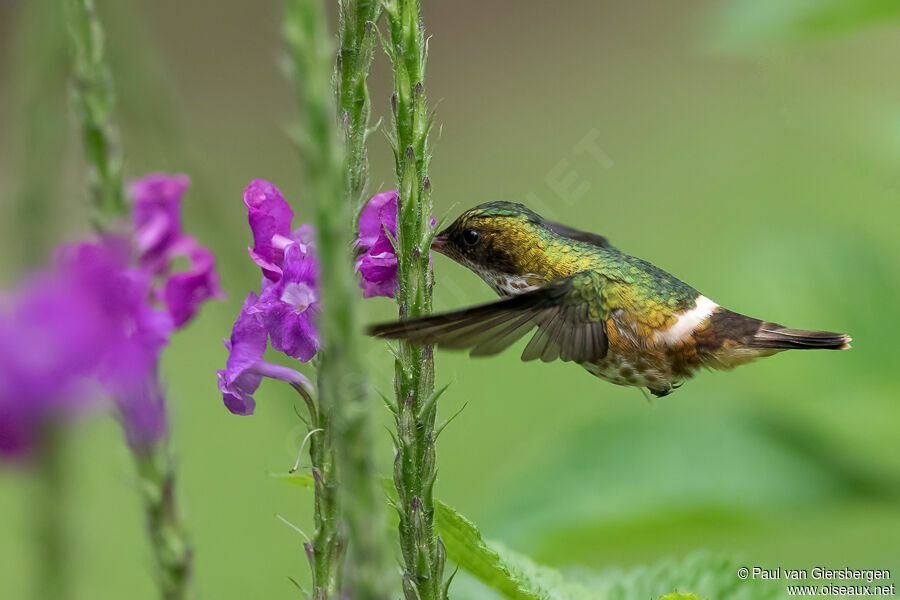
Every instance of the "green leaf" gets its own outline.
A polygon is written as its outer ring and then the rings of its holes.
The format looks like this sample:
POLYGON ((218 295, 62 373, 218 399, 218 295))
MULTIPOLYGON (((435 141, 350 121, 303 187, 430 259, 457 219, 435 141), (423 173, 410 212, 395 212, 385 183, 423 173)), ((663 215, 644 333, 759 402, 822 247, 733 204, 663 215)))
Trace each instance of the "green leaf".
POLYGON ((437 500, 436 505, 436 527, 447 548, 449 558, 487 585, 511 600, 537 600, 548 597, 543 579, 552 579, 554 585, 562 584, 560 575, 549 569, 543 570, 526 559, 516 561, 511 554, 490 546, 486 543, 473 523, 445 504, 437 500))
POLYGON ((292 473, 275 473, 273 472, 268 475, 273 478, 294 485, 310 489, 313 489, 315 484, 313 476, 310 474, 296 472, 292 473))
MULTIPOLYGON (((567 573, 542 565, 495 542, 486 541, 473 523, 450 506, 438 500, 435 504, 435 528, 445 545, 450 559, 485 585, 509 600, 630 600, 634 598, 659 598, 663 600, 699 600, 703 598, 729 598, 733 600, 768 600, 776 590, 765 583, 740 580, 737 576, 739 565, 726 558, 705 552, 695 553, 680 561, 665 559, 653 565, 637 567, 628 571, 610 569, 599 573, 587 570, 567 573), (674 591, 679 589, 693 589, 703 596, 674 591)), ((313 488, 314 482, 311 476, 299 473, 288 474, 272 473, 273 478, 306 488, 313 488)), ((389 497, 397 499, 391 480, 384 479, 381 483, 389 497)))

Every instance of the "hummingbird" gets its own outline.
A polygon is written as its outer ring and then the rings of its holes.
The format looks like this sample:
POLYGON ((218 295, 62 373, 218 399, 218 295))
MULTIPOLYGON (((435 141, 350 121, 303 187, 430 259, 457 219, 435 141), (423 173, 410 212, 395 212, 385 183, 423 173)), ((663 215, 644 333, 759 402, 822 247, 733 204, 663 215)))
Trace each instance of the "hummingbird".
POLYGON ((607 238, 546 220, 520 203, 488 202, 467 211, 434 237, 431 248, 476 272, 502 299, 449 312, 370 326, 369 334, 382 338, 407 340, 416 344, 468 350, 471 356, 495 355, 536 329, 523 351, 521 360, 564 361, 575 362, 593 375, 617 385, 644 388, 657 397, 666 396, 702 368, 725 370, 790 349, 848 349, 852 338, 835 332, 794 329, 729 311, 674 276, 648 262, 621 252, 607 238))

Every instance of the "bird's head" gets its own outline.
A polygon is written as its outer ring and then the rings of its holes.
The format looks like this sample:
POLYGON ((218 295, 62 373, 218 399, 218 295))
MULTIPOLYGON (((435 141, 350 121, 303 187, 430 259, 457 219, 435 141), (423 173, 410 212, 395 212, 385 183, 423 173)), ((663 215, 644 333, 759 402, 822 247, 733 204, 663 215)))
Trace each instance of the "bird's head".
POLYGON ((465 212, 446 228, 435 236, 431 248, 453 259, 481 275, 523 275, 533 271, 528 262, 528 251, 540 246, 548 233, 541 217, 523 205, 509 202, 490 202, 475 207, 465 212))

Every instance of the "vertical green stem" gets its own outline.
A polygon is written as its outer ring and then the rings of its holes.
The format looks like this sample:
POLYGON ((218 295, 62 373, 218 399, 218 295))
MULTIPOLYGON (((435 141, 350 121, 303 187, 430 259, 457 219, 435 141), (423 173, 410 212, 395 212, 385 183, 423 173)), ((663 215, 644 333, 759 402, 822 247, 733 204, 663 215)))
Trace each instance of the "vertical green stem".
POLYGON ((342 508, 347 529, 348 551, 346 592, 355 600, 384 600, 393 597, 391 575, 393 559, 385 534, 386 524, 385 505, 373 463, 374 449, 373 423, 378 420, 366 382, 360 350, 363 344, 357 313, 360 291, 353 276, 352 231, 356 230, 356 215, 364 205, 368 171, 367 142, 371 109, 367 79, 375 48, 375 26, 381 11, 379 0, 340 0, 338 72, 335 78, 346 161, 342 168, 342 175, 346 181, 343 196, 335 205, 326 205, 320 196, 318 223, 322 272, 322 290, 327 313, 324 368, 340 367, 320 374, 333 387, 340 444, 338 448, 343 493, 342 508))
POLYGON ((157 454, 135 455, 141 493, 143 498, 149 536, 156 564, 156 574, 160 597, 164 600, 183 600, 188 597, 188 589, 191 572, 192 553, 187 534, 178 514, 174 470, 171 459, 166 453, 165 449, 160 449, 157 454))
POLYGON ((351 206, 357 215, 364 206, 366 199, 364 194, 368 180, 368 169, 367 143, 371 110, 371 103, 367 83, 367 79, 375 48, 375 28, 381 13, 381 4, 379 0, 340 0, 340 19, 339 24, 340 50, 338 56, 338 75, 337 79, 339 107, 347 159, 347 192, 351 206))
MULTIPOLYGON (((80 121, 93 201, 95 227, 101 232, 125 230, 129 210, 124 196, 121 152, 118 147, 118 133, 113 118, 115 103, 114 86, 105 51, 103 29, 92 0, 63 0, 70 41, 71 73, 73 79, 72 100, 80 121)), ((131 448, 136 464, 144 505, 148 535, 155 558, 159 591, 162 600, 182 600, 187 598, 191 571, 192 553, 184 527, 178 512, 173 464, 165 440, 152 449, 131 448)))
POLYGON ((35 540, 40 557, 34 591, 36 600, 44 600, 48 598, 64 600, 73 596, 70 582, 68 562, 66 558, 67 532, 65 513, 66 507, 66 490, 68 486, 68 479, 65 461, 65 437, 63 429, 48 425, 42 437, 38 460, 38 487, 35 507, 36 521, 35 540))
MULTIPOLYGON (((400 318, 416 317, 431 312, 433 279, 429 260, 431 200, 428 173, 430 158, 428 143, 431 120, 426 110, 425 87, 425 72, 427 49, 418 0, 386 0, 383 5, 390 27, 390 43, 385 47, 393 65, 394 85, 392 104, 395 131, 393 141, 399 193, 399 215, 397 233, 397 246, 399 289, 397 295, 400 318)), ((434 531, 433 489, 436 476, 434 427, 437 403, 429 401, 434 393, 433 349, 401 342, 395 368, 396 410, 398 452, 396 457, 394 478, 399 498, 401 548, 405 564, 404 591, 407 599, 435 600, 446 596, 443 577, 446 550, 434 531)))
POLYGON ((313 538, 307 549, 313 576, 314 597, 320 599, 337 597, 342 587, 341 575, 344 541, 339 521, 340 513, 335 426, 335 411, 343 396, 364 391, 361 371, 352 371, 356 357, 352 338, 355 328, 353 303, 347 293, 350 275, 349 250, 346 240, 348 221, 343 218, 344 194, 343 153, 338 137, 334 95, 332 88, 333 48, 321 0, 286 0, 284 27, 303 124, 303 136, 299 141, 311 197, 316 199, 317 246, 320 263, 320 289, 323 309, 318 318, 318 328, 322 348, 317 379, 319 390, 318 406, 311 406, 311 427, 322 430, 310 438, 310 455, 315 481, 315 506, 313 538))
POLYGON ((94 210, 93 217, 97 228, 101 230, 118 229, 128 212, 123 187, 122 160, 118 145, 118 133, 112 118, 115 104, 115 96, 112 78, 106 58, 102 25, 97 15, 93 0, 63 0, 66 19, 69 29, 72 77, 73 83, 72 100, 81 124, 83 144, 88 165, 94 210))
POLYGON ((361 204, 367 176, 366 142, 370 108, 366 79, 374 51, 374 23, 379 11, 377 1, 345 0, 340 3, 340 49, 337 75, 334 71, 334 53, 321 0, 287 0, 284 31, 291 55, 301 112, 304 119, 302 153, 311 196, 316 198, 316 218, 322 312, 317 319, 322 349, 318 372, 318 417, 310 426, 323 430, 312 437, 310 452, 315 480, 316 528, 310 548, 315 597, 332 597, 340 592, 355 600, 385 600, 390 597, 390 551, 384 539, 384 512, 373 463, 372 409, 360 350, 362 339, 357 312, 360 295, 353 273, 352 234, 354 227, 354 208, 361 204), (340 582, 342 563, 346 564, 346 582, 340 582), (334 101, 340 103, 340 129, 334 101), (339 555, 346 541, 346 561, 339 555))
POLYGON ((322 600, 338 597, 342 584, 343 548, 344 542, 339 527, 340 519, 339 490, 337 482, 337 467, 334 446, 334 425, 330 411, 323 410, 321 402, 310 405, 311 423, 311 431, 320 430, 310 437, 310 459, 314 481, 314 533, 311 541, 305 545, 312 573, 313 595, 314 600, 322 600))

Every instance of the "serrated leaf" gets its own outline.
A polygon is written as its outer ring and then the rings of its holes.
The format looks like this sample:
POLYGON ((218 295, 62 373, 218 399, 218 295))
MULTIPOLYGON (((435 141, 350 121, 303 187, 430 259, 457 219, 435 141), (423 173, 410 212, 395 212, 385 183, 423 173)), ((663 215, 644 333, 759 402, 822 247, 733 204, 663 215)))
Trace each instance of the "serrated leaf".
POLYGON ((566 583, 561 572, 535 563, 528 558, 505 548, 500 544, 486 541, 473 523, 450 506, 438 500, 435 504, 435 527, 446 547, 448 557, 460 567, 509 600, 601 600, 602 596, 592 594, 589 589, 579 584, 566 583))
MULTIPOLYGON (((653 565, 637 567, 628 571, 610 569, 603 572, 586 571, 567 573, 540 564, 497 543, 485 540, 475 525, 453 508, 438 500, 435 504, 435 529, 446 548, 447 556, 461 568, 509 600, 631 600, 635 598, 658 598, 662 600, 693 600, 727 598, 731 600, 768 600, 774 597, 775 588, 764 583, 742 581, 737 576, 738 565, 723 557, 704 552, 696 553, 680 561, 665 559, 653 565), (680 589, 694 589, 703 595, 673 591, 680 589)), ((298 473, 289 474, 271 473, 272 478, 311 489, 315 482, 311 476, 298 473)), ((384 478, 382 484, 390 499, 397 499, 392 481, 384 478)))

